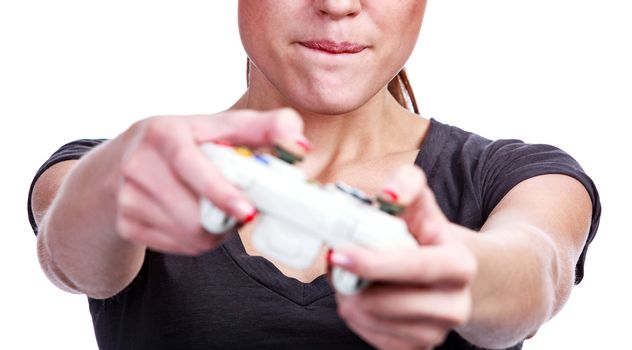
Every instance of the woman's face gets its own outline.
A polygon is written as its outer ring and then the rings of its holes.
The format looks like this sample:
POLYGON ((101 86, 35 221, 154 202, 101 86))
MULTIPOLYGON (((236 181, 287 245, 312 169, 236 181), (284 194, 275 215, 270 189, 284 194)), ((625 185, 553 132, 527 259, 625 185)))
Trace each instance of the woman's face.
MULTIPOLYGON (((270 83, 278 97, 296 108, 322 114, 338 114, 355 110, 364 104, 386 85, 400 70, 410 55, 417 40, 427 0, 239 0, 239 21, 240 33, 246 52, 258 70, 252 75, 252 79, 265 77, 266 83, 270 83)), ((251 81, 254 87, 259 82, 251 81)))

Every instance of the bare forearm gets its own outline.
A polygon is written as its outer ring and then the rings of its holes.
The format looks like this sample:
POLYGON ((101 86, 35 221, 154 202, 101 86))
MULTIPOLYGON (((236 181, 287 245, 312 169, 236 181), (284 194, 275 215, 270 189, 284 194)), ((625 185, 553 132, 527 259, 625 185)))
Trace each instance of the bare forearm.
POLYGON ((42 267, 51 280, 63 289, 84 293, 92 297, 99 298, 109 297, 124 288, 134 277, 141 266, 144 255, 144 247, 133 244, 120 238, 116 232, 116 192, 112 189, 116 184, 117 176, 113 169, 117 168, 114 163, 120 161, 120 143, 125 140, 115 140, 110 144, 101 146, 86 155, 66 176, 40 224, 38 239, 38 253, 42 267))
POLYGON ((559 294, 560 286, 572 285, 572 272, 560 270, 560 264, 554 243, 543 233, 539 233, 533 228, 526 227, 512 232, 488 232, 476 234, 460 229, 459 235, 474 253, 478 261, 479 271, 472 288, 473 307, 471 320, 465 325, 457 330, 467 340, 479 346, 495 348, 501 348, 513 345, 534 334, 542 323, 547 321, 566 299, 568 290, 559 294))

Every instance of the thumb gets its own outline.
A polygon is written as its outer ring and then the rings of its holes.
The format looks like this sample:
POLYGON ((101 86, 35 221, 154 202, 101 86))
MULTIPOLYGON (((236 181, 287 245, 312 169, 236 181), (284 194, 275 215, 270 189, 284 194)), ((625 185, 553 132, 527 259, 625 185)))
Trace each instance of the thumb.
POLYGON ((278 146, 300 158, 304 156, 311 148, 311 144, 303 134, 303 121, 299 114, 290 108, 283 108, 266 111, 244 110, 232 110, 209 116, 202 116, 194 120, 193 130, 197 143, 220 140, 239 145, 247 146, 256 148, 278 146))
POLYGON ((438 204, 433 192, 428 185, 426 177, 424 173, 419 167, 412 165, 405 165, 398 169, 388 181, 384 184, 381 197, 406 208, 400 216, 406 223, 410 232, 417 240, 421 245, 436 244, 440 244, 445 238, 442 233, 447 229, 448 221, 438 204))

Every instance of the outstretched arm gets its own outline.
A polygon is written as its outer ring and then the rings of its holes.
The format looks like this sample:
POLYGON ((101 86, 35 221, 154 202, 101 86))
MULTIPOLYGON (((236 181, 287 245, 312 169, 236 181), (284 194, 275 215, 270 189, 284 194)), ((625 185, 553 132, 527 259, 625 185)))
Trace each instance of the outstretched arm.
POLYGON ((404 168, 387 187, 400 194, 401 202, 409 205, 404 215, 410 230, 421 244, 419 248, 407 251, 379 252, 361 249, 348 249, 337 251, 333 263, 367 278, 383 282, 355 296, 338 296, 340 314, 358 334, 380 348, 401 349, 430 347, 442 343, 449 330, 453 329, 470 342, 481 347, 498 348, 511 346, 534 334, 541 325, 555 314, 566 301, 574 282, 574 269, 586 240, 591 220, 591 202, 586 190, 578 181, 563 175, 543 175, 524 181, 512 189, 496 207, 479 233, 449 222, 442 213, 419 169, 404 168))
POLYGON ((464 231, 458 237, 474 252, 479 268, 479 273, 472 287, 473 307, 471 320, 457 330, 463 337, 476 344, 489 347, 498 346, 509 346, 535 334, 539 327, 557 313, 567 301, 575 280, 575 266, 586 242, 591 223, 592 207, 590 197, 581 183, 565 175, 543 175, 524 181, 509 192, 494 210, 478 235, 470 235, 464 231))
POLYGON ((199 202, 203 196, 225 212, 241 221, 253 215, 254 210, 241 191, 228 183, 199 149, 200 143, 221 140, 254 147, 278 145, 295 154, 301 155, 306 151, 301 119, 295 112, 288 110, 274 110, 269 112, 239 111, 225 112, 210 116, 174 116, 149 118, 135 124, 118 137, 99 146, 78 161, 70 161, 59 163, 45 171, 34 186, 32 205, 39 226, 38 251, 42 268, 52 281, 65 290, 82 293, 95 298, 106 298, 116 294, 128 285, 141 269, 146 248, 164 252, 193 255, 213 249, 220 243, 221 236, 208 234, 201 228, 199 202))

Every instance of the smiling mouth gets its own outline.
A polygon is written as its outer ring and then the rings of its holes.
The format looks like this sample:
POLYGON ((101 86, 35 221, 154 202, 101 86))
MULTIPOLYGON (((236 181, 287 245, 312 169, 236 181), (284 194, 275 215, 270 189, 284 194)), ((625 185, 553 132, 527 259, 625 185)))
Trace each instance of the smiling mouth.
POLYGON ((358 53, 362 51, 368 47, 360 44, 345 42, 336 42, 328 40, 317 40, 315 41, 304 41, 300 42, 301 45, 308 48, 321 51, 332 54, 353 54, 358 53))

